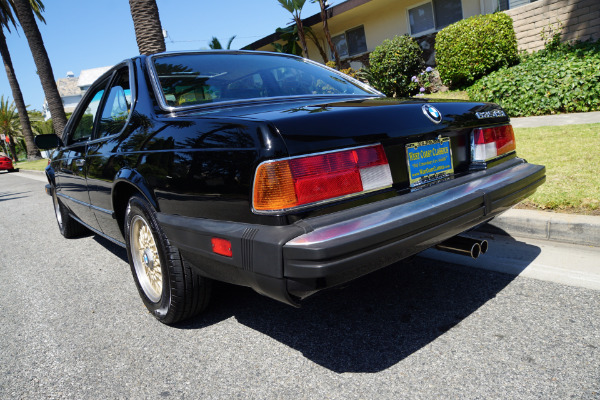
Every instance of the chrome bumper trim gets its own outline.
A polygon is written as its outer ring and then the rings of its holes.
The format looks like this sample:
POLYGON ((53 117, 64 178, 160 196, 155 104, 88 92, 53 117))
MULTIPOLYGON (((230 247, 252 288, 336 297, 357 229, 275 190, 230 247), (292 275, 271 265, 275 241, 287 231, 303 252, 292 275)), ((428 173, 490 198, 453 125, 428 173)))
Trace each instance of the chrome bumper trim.
POLYGON ((323 227, 297 237, 287 242, 285 246, 289 248, 302 248, 317 245, 327 248, 327 244, 340 239, 358 235, 367 231, 389 226, 403 225, 404 220, 407 220, 426 210, 431 210, 432 208, 448 206, 452 203, 468 197, 482 195, 488 189, 494 186, 500 186, 507 185, 516 178, 529 176, 538 166, 524 163, 490 175, 470 181, 450 189, 410 202, 362 216, 323 227))

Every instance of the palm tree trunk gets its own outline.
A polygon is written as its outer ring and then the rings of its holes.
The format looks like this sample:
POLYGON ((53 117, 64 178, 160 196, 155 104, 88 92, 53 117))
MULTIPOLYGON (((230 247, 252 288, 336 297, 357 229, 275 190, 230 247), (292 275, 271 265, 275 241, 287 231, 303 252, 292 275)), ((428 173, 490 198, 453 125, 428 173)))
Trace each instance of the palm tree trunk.
POLYGON ((9 140, 9 149, 11 154, 11 158, 16 162, 19 161, 18 158, 16 150, 16 146, 14 140, 14 139, 11 134, 8 134, 9 140))
POLYGON ((25 140, 27 151, 27 157, 29 160, 33 160, 41 158, 41 154, 35 145, 33 139, 33 134, 29 118, 24 101, 20 87, 15 74, 10 54, 7 45, 3 29, 0 29, 0 54, 3 60, 9 84, 11 88, 13 97, 19 116, 22 132, 25 140))
POLYGON ((293 17, 295 18, 298 29, 298 33, 304 53, 305 57, 309 59, 309 56, 307 46, 303 24, 301 18, 297 17, 293 17))
POLYGON ((29 0, 14 0, 14 6, 20 24, 26 36, 37 70, 51 115, 55 132, 61 136, 67 121, 62 102, 54 77, 51 64, 41 35, 34 17, 30 2, 29 0))
POLYGON ((323 30, 330 48, 334 56, 337 68, 340 69, 341 65, 340 58, 337 49, 332 41, 330 32, 328 26, 326 9, 323 0, 319 0, 321 11, 321 17, 323 25, 323 30))
POLYGON ((166 51, 166 48, 163 35, 158 8, 155 0, 129 0, 131 15, 133 20, 135 33, 138 47, 141 55, 148 55, 166 51))

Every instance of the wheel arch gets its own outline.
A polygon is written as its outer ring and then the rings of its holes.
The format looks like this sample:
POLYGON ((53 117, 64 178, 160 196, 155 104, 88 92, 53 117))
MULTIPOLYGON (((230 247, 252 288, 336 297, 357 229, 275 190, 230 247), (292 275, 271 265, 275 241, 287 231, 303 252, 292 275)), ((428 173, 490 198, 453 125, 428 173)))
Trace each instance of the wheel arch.
POLYGON ((112 193, 112 208, 120 229, 123 234, 125 213, 129 199, 136 194, 140 195, 154 207, 157 211, 159 210, 158 203, 153 193, 144 177, 136 171, 132 169, 123 169, 116 175, 113 186, 112 193))

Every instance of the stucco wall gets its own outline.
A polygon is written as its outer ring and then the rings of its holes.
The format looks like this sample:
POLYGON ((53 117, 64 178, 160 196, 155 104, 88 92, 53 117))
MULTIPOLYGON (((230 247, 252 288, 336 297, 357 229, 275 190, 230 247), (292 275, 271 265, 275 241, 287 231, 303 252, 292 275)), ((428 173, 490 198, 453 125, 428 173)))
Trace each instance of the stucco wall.
POLYGON ((600 0, 539 0, 539 1, 520 7, 505 11, 513 19, 515 32, 520 50, 535 51, 543 48, 545 44, 540 34, 544 28, 562 26, 562 41, 573 40, 600 40, 600 0))
MULTIPOLYGON (((425 0, 379 0, 368 2, 329 19, 328 23, 331 34, 335 36, 360 25, 364 26, 367 48, 367 54, 371 52, 386 39, 390 39, 397 35, 407 34, 409 30, 408 15, 407 9, 423 3, 425 0)), ((489 9, 496 0, 462 0, 463 17, 466 18, 480 13, 481 4, 490 3, 489 9)), ((319 39, 329 57, 329 49, 321 29, 321 22, 312 26, 314 32, 319 39)), ((311 60, 322 62, 319 52, 314 44, 308 41, 308 49, 311 60)), ((354 68, 361 68, 361 63, 356 59, 364 58, 364 54, 347 59, 354 68)), ((261 50, 272 51, 273 47, 269 44, 256 49, 261 50)))

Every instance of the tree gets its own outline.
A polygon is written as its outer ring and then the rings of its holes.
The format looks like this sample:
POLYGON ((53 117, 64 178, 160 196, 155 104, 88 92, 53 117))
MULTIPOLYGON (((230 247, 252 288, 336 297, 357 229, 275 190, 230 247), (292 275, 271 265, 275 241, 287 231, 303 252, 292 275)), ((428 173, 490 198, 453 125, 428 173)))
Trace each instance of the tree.
POLYGON ((16 161, 18 161, 18 159, 15 142, 15 137, 20 133, 21 129, 18 112, 16 110, 14 103, 9 103, 8 99, 5 100, 3 94, 0 98, 0 132, 9 138, 9 147, 12 158, 16 161))
MULTIPOLYGON (((27 152, 27 158, 31 160, 38 159, 42 156, 34 143, 32 129, 20 87, 14 69, 4 33, 4 28, 10 33, 10 26, 17 27, 12 10, 12 5, 10 0, 0 0, 0 55, 2 58, 13 97, 18 113, 23 136, 26 144, 27 152)), ((43 22, 45 21, 41 14, 44 7, 40 0, 31 0, 30 4, 38 19, 43 22)))
POLYGON ((272 45, 275 52, 290 54, 301 56, 302 54, 302 49, 298 45, 299 36, 298 35, 297 26, 296 25, 292 26, 289 26, 285 28, 277 28, 275 32, 279 34, 279 38, 284 42, 283 44, 275 42, 272 45))
POLYGON ((301 17, 301 12, 306 0, 277 0, 280 4, 285 9, 292 14, 292 17, 297 26, 298 34, 303 50, 305 58, 309 58, 303 24, 301 17))
POLYGON ((341 65, 339 54, 335 46, 332 41, 330 32, 328 26, 326 8, 324 0, 311 0, 313 3, 318 2, 320 6, 321 12, 320 11, 321 18, 323 25, 323 30, 332 53, 334 56, 337 68, 340 69, 341 65))
MULTIPOLYGON (((62 100, 58 91, 51 65, 43 40, 34 17, 34 8, 31 3, 36 3, 41 6, 41 2, 32 0, 7 0, 13 3, 18 19, 27 39, 37 70, 52 118, 55 130, 58 135, 62 135, 65 126, 67 121, 63 106, 62 100)), ((43 11, 43 4, 39 9, 43 11)))
POLYGON ((141 55, 149 55, 166 51, 166 49, 158 8, 155 0, 129 0, 131 15, 133 20, 136 39, 139 51, 141 55))
MULTIPOLYGON (((224 49, 222 45, 217 37, 212 37, 211 41, 209 43, 209 47, 214 50, 220 49, 224 49)), ((226 49, 229 50, 233 41, 236 37, 236 35, 233 35, 228 41, 226 49)))

